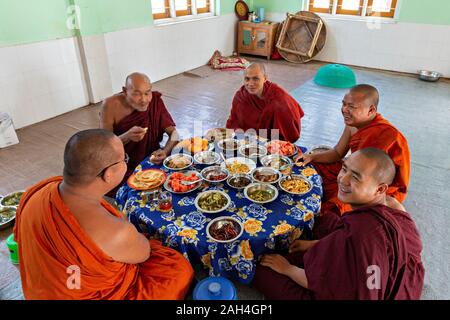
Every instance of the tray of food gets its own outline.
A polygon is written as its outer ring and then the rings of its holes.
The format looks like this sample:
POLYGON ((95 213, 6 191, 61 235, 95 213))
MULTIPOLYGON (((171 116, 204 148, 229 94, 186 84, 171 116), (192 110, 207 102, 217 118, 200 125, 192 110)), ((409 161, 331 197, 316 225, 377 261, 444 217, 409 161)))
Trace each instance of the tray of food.
POLYGON ((221 212, 225 210, 229 207, 231 203, 231 199, 228 194, 222 191, 216 190, 209 190, 198 194, 195 200, 195 205, 198 210, 207 213, 217 213, 221 212))
POLYGON ((231 217, 224 216, 220 217, 214 219, 209 222, 206 228, 206 232, 208 237, 213 240, 220 243, 229 243, 236 240, 240 238, 243 233, 244 228, 241 222, 235 218, 231 217))
POLYGON ((175 172, 169 175, 164 184, 164 188, 168 191, 177 194, 183 194, 191 192, 198 189, 202 183, 202 179, 200 173, 192 170, 190 171, 175 172), (192 182, 199 181, 196 183, 192 182))
POLYGON ((175 171, 179 171, 184 170, 188 168, 193 164, 193 160, 192 156, 185 154, 175 154, 168 157, 164 160, 163 165, 166 169, 175 171))
POLYGON ((165 172, 161 170, 157 169, 149 169, 145 170, 142 170, 135 173, 130 176, 127 181, 129 187, 136 190, 149 190, 157 188, 164 184, 167 176, 165 172))

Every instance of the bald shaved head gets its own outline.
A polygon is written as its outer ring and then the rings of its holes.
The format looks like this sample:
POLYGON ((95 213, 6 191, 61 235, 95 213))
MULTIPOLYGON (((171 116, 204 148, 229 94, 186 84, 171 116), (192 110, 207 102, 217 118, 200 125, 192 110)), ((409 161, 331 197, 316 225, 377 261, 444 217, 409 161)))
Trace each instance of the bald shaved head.
POLYGON ((248 71, 255 70, 259 71, 265 76, 267 76, 266 68, 264 64, 263 63, 255 62, 253 63, 251 63, 246 69, 246 74, 248 71))
POLYGON ((366 84, 362 84, 354 86, 350 89, 350 93, 352 94, 356 94, 362 96, 362 99, 368 101, 370 105, 375 105, 373 106, 378 107, 379 101, 379 94, 378 90, 374 87, 370 85, 366 84))
POLYGON ((375 148, 366 148, 356 152, 363 156, 370 161, 376 162, 372 173, 374 177, 376 177, 379 183, 384 183, 388 185, 391 185, 394 179, 396 174, 396 170, 395 165, 393 161, 387 153, 382 150, 375 148))
POLYGON ((142 82, 146 83, 150 85, 151 83, 150 79, 149 78, 146 74, 136 72, 127 76, 125 83, 125 87, 128 89, 131 89, 135 87, 136 85, 136 83, 140 83, 142 82))
POLYGON ((98 174, 106 167, 117 161, 120 156, 117 147, 117 141, 121 143, 120 139, 111 132, 103 129, 89 129, 77 133, 70 138, 65 147, 64 156, 64 169, 63 173, 65 182, 72 185, 80 185, 87 184, 95 180, 98 174))

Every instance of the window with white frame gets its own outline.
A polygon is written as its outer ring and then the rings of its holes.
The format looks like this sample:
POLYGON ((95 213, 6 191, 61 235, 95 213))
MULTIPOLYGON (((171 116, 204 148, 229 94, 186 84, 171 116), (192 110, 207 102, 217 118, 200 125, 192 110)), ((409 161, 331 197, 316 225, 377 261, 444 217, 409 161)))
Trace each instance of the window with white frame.
POLYGON ((182 17, 185 18, 197 18, 214 14, 214 0, 151 0, 152 6, 152 12, 154 20, 168 19, 174 19, 182 17))
POLYGON ((312 12, 322 13, 326 13, 334 15, 349 15, 367 17, 376 17, 393 18, 395 17, 398 1, 396 0, 308 0, 308 10, 312 12))

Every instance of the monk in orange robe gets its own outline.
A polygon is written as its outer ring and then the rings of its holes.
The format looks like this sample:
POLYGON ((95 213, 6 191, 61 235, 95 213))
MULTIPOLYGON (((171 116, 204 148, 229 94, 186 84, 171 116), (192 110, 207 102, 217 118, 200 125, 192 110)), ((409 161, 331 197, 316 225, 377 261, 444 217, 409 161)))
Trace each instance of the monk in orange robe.
POLYGON ((387 192, 388 205, 396 207, 405 200, 410 176, 410 154, 407 141, 400 131, 391 124, 377 112, 379 97, 378 89, 364 84, 353 87, 345 96, 343 100, 342 112, 345 124, 345 129, 337 145, 331 150, 309 155, 301 155, 297 160, 300 165, 305 165, 312 162, 323 179, 324 196, 322 204, 322 212, 333 211, 340 215, 351 209, 348 205, 344 204, 337 198, 338 188, 336 178, 342 166, 342 160, 347 154, 349 150, 353 153, 364 148, 373 147, 385 151, 394 161, 396 168, 396 175, 387 192))
MULTIPOLYGON (((151 161, 156 164, 161 164, 165 158, 169 155, 178 141, 178 134, 175 127, 175 123, 165 106, 160 93, 152 90, 152 85, 149 78, 145 74, 137 73, 133 73, 128 76, 122 93, 118 94, 106 99, 103 103, 100 115, 100 128, 110 130, 120 137, 125 147, 125 151, 128 155, 130 159, 127 172, 122 183, 131 175, 134 170, 147 156, 151 155, 151 161), (163 139, 165 133, 170 136, 164 148, 160 148, 160 143, 163 139)), ((107 195, 113 198, 118 188, 116 188, 107 195)))
POLYGON ((22 286, 25 299, 184 299, 193 278, 193 270, 188 261, 177 251, 163 246, 159 241, 149 240, 143 235, 115 209, 102 199, 103 195, 119 183, 126 171, 125 153, 121 140, 111 132, 100 129, 92 129, 77 133, 67 143, 64 156, 64 177, 56 177, 45 180, 32 187, 24 194, 17 212, 14 236, 18 245, 22 286))
POLYGON ((283 89, 274 83, 268 81, 265 69, 263 65, 259 63, 252 63, 245 71, 244 84, 236 93, 233 100, 231 113, 227 121, 226 127, 231 129, 247 131, 251 129, 264 138, 285 140, 294 143, 300 138, 301 128, 301 118, 305 115, 298 102, 283 89))
POLYGON ((367 148, 356 152, 346 159, 338 176, 339 199, 352 207, 352 211, 340 218, 331 233, 322 239, 313 241, 297 240, 292 243, 288 255, 273 254, 264 256, 257 268, 252 285, 262 292, 266 299, 305 300, 416 300, 421 297, 425 272, 421 257, 423 246, 415 223, 407 212, 387 207, 386 193, 395 175, 395 165, 386 153, 376 148, 367 148))

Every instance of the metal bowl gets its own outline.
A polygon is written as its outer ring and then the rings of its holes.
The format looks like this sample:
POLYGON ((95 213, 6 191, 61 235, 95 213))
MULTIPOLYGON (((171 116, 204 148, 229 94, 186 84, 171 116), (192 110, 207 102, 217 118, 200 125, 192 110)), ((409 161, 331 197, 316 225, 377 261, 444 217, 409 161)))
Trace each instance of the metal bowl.
POLYGON ((244 194, 247 199, 255 203, 262 204, 269 203, 275 200, 278 196, 278 189, 274 186, 270 184, 264 183, 253 183, 249 185, 244 189, 244 194), (271 198, 267 200, 263 201, 259 201, 253 199, 248 195, 254 192, 259 190, 261 190, 269 192, 271 194, 271 198))
POLYGON ((229 158, 224 162, 222 162, 221 167, 228 170, 232 175, 237 174, 247 174, 257 167, 255 161, 249 158, 239 157, 232 157, 234 158, 229 158), (244 164, 248 167, 248 171, 246 172, 235 172, 229 168, 235 163, 235 162, 239 164, 244 164))
POLYGON ((14 225, 16 214, 16 207, 1 207, 0 210, 0 230, 3 230, 8 228, 14 225), (10 217, 8 219, 6 215, 10 217))
POLYGON ((320 146, 315 146, 311 148, 311 150, 306 153, 309 154, 318 153, 326 151, 333 149, 332 147, 325 145, 318 145, 320 146))
MULTIPOLYGON (((261 159, 261 164, 265 167, 270 167, 279 170, 282 166, 286 165, 290 165, 294 163, 293 162, 289 157, 275 154, 274 155, 270 155, 266 156, 261 159)), ((281 173, 286 175, 291 173, 292 169, 290 166, 289 168, 282 170, 281 173)))
POLYGON ((442 75, 441 73, 434 71, 420 70, 418 71, 419 77, 419 79, 430 82, 435 82, 439 80, 442 75))
POLYGON ((299 149, 295 144, 291 143, 290 144, 294 146, 294 149, 292 153, 291 154, 287 154, 285 155, 278 152, 274 150, 270 151, 269 151, 271 144, 276 142, 278 141, 285 142, 287 141, 275 140, 271 140, 266 143, 266 147, 268 151, 268 154, 276 154, 286 156, 290 158, 295 156, 296 155, 297 155, 299 149))
POLYGON ((244 228, 242 223, 234 217, 223 216, 214 219, 209 222, 206 228, 207 237, 218 243, 229 243, 234 241, 241 237, 243 233, 244 228), (227 240, 220 240, 215 238, 211 235, 211 231, 215 228, 221 229, 224 225, 229 223, 232 223, 235 230, 237 234, 236 236, 227 240))
POLYGON ((194 160, 196 164, 205 165, 212 165, 217 164, 221 162, 221 158, 219 154, 213 151, 205 151, 197 153, 194 156, 194 160), (207 159, 213 159, 210 161, 204 161, 205 157, 207 159))
POLYGON ((237 151, 241 145, 242 144, 241 141, 233 138, 234 139, 223 139, 218 141, 217 143, 217 147, 225 153, 227 153, 233 151, 237 151))
POLYGON ((3 196, 0 201, 0 206, 7 207, 18 207, 20 199, 25 191, 21 190, 19 191, 13 192, 3 196), (8 203, 12 198, 16 197, 19 196, 19 201, 15 201, 14 203, 8 203))
POLYGON ((263 157, 267 155, 267 148, 261 145, 251 144, 247 145, 241 145, 239 148, 239 153, 241 156, 253 159, 257 159, 259 157, 263 157), (245 151, 248 149, 250 151, 247 155, 245 151))
POLYGON ((198 194, 195 200, 195 205, 198 211, 199 211, 212 214, 221 212, 227 209, 231 204, 231 199, 229 195, 222 191, 216 190, 207 190, 209 191, 205 191, 198 194), (215 210, 207 210, 200 207, 199 202, 203 197, 207 196, 212 193, 216 193, 221 195, 226 198, 227 202, 224 206, 219 209, 215 210))
POLYGON ((220 167, 222 166, 211 166, 203 169, 200 173, 202 179, 210 183, 219 183, 224 181, 227 180, 230 174, 227 169, 220 167), (210 177, 208 177, 211 172, 217 172, 217 174, 222 173, 226 175, 224 178, 217 180, 211 180, 210 177))
POLYGON ((275 168, 269 167, 258 167, 260 168, 255 168, 250 174, 250 175, 255 183, 256 182, 274 184, 278 183, 281 178, 282 178, 282 174, 277 170, 275 168), (277 177, 273 180, 269 181, 265 181, 261 180, 261 177, 255 177, 255 175, 268 175, 275 176, 277 177))
POLYGON ((230 176, 227 180, 227 184, 232 188, 239 190, 243 189, 252 182, 252 179, 246 174, 237 174, 230 176), (233 181, 236 179, 244 179, 249 182, 244 186, 240 187, 238 187, 232 184, 232 180, 233 181))
POLYGON ((189 155, 185 154, 175 154, 168 157, 164 160, 163 165, 166 169, 174 171, 179 171, 184 170, 192 166, 193 162, 193 157, 189 155), (176 159, 178 158, 182 158, 186 159, 186 165, 182 167, 177 168, 173 168, 168 165, 168 163, 172 160, 176 159))
POLYGON ((206 132, 205 137, 206 139, 212 142, 219 141, 225 139, 231 139, 235 137, 235 133, 233 129, 221 128, 212 128, 214 129, 210 129, 206 132))
MULTIPOLYGON (((167 178, 164 184, 164 188, 168 191, 175 194, 184 194, 192 192, 195 190, 196 190, 202 185, 202 181, 200 181, 192 186, 195 186, 191 189, 187 191, 183 192, 175 192, 169 185, 170 177, 175 173, 171 173, 167 178)), ((198 171, 190 170, 192 171, 179 172, 186 176, 188 176, 192 174, 195 174, 200 180, 201 176, 200 173, 196 172, 198 171)))
POLYGON ((280 188, 287 193, 294 195, 302 195, 306 194, 312 190, 313 186, 311 182, 305 177, 301 175, 296 174, 298 175, 293 174, 295 175, 287 176, 283 177, 278 183, 280 188), (283 185, 284 182, 288 180, 288 179, 297 180, 301 180, 307 183, 308 184, 308 188, 306 191, 302 192, 295 192, 287 190, 283 185))

